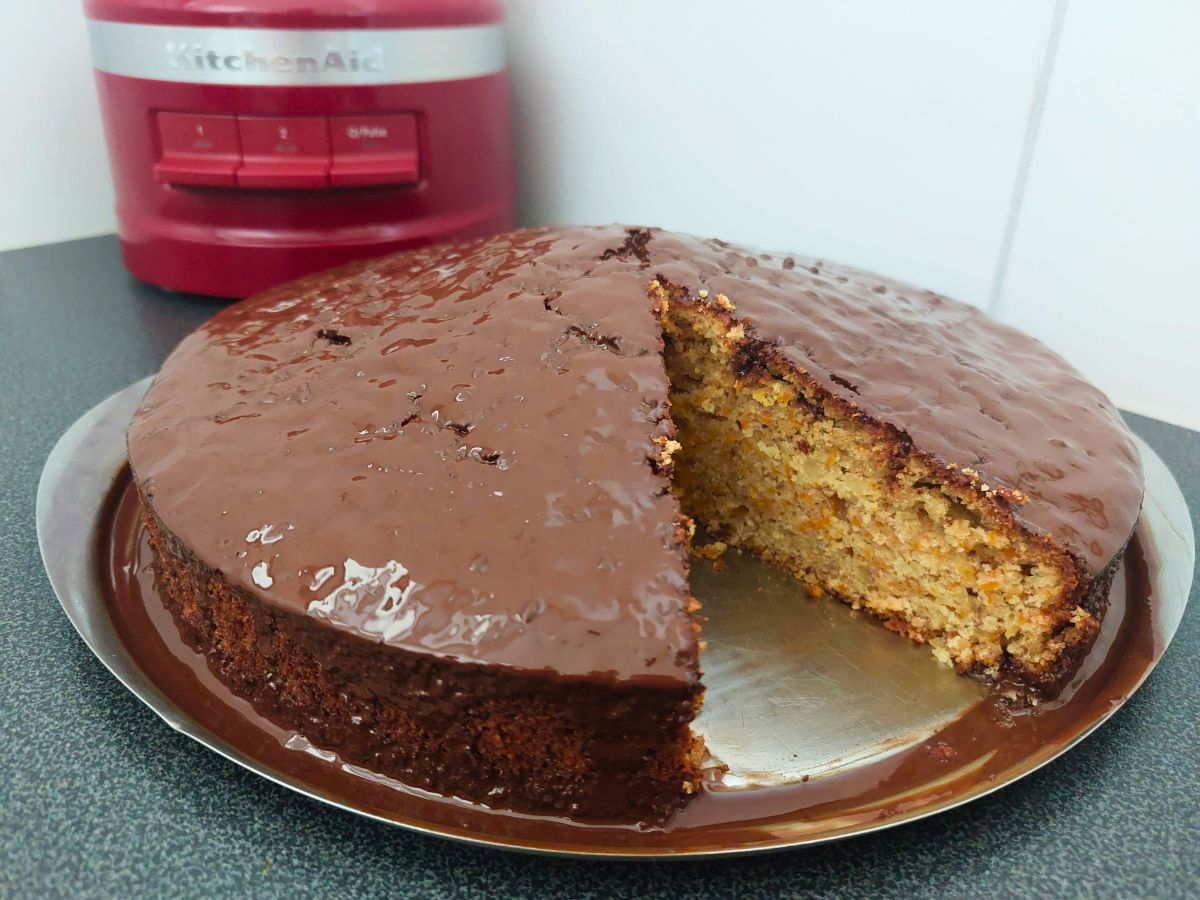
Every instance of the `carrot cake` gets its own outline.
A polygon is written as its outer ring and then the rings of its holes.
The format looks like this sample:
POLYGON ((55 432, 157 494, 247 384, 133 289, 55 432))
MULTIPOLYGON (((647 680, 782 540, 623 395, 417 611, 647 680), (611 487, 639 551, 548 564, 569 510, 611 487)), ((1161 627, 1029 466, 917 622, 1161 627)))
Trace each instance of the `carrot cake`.
POLYGON ((689 726, 701 703, 702 620, 688 587, 688 552, 696 521, 716 538, 791 570, 809 596, 827 595, 872 613, 955 668, 1044 693, 1063 683, 1097 634, 1111 579, 1138 517, 1143 485, 1137 448, 1113 405, 1053 351, 966 305, 855 269, 659 231, 616 227, 535 229, 352 264, 233 304, 183 341, 166 362, 129 428, 129 453, 155 555, 159 591, 184 636, 227 684, 268 716, 345 759, 433 791, 509 808, 598 820, 662 820, 699 788, 702 745, 689 726))

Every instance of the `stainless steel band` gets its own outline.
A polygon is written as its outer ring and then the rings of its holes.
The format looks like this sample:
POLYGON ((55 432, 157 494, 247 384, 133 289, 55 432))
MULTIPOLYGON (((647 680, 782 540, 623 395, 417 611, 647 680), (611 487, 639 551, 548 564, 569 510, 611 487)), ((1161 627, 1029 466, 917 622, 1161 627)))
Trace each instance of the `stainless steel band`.
POLYGON ((501 24, 437 28, 316 30, 167 26, 92 20, 88 21, 94 68, 105 73, 152 80, 206 84, 276 86, 321 86, 395 84, 461 80, 493 74, 505 68, 504 32, 501 24))

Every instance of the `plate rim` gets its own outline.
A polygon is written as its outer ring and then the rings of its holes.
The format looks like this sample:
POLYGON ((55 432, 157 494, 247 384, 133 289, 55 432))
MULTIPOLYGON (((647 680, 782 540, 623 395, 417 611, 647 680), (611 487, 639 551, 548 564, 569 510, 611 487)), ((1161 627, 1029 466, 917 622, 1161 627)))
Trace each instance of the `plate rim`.
POLYGON ((1049 756, 1005 779, 974 787, 945 801, 867 825, 853 825, 830 834, 789 839, 768 840, 719 849, 600 847, 591 849, 500 837, 384 815, 343 803, 303 781, 263 765, 220 739, 182 712, 127 653, 112 624, 97 577, 95 553, 105 498, 87 515, 84 536, 88 548, 86 574, 63 568, 51 559, 51 540, 57 521, 55 499, 79 482, 90 484, 103 477, 111 484, 127 462, 124 438, 128 418, 141 401, 154 376, 148 376, 109 395, 76 419, 54 444, 43 466, 38 484, 35 515, 39 550, 48 580, 63 611, 86 646, 125 688, 171 727, 224 758, 276 784, 327 805, 413 832, 492 849, 580 859, 660 860, 713 859, 808 847, 884 830, 924 819, 981 799, 1032 774, 1077 746, 1113 717, 1140 688, 1164 656, 1178 628, 1188 602, 1195 562, 1195 533, 1183 493, 1166 464, 1140 436, 1134 435, 1146 472, 1146 483, 1166 487, 1163 497, 1147 490, 1138 526, 1159 538, 1158 529, 1168 528, 1190 562, 1165 569, 1156 540, 1145 541, 1151 578, 1176 576, 1173 592, 1183 599, 1173 606, 1161 598, 1155 611, 1167 614, 1156 628, 1161 645, 1128 692, 1049 756), (86 442, 95 453, 85 466, 66 464, 86 442))

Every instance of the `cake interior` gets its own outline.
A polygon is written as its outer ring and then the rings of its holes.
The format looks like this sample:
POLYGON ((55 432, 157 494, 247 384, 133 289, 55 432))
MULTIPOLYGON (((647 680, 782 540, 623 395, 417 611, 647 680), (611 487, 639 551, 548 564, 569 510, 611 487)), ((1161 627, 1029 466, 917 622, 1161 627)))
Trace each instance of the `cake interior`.
POLYGON ((963 670, 995 675, 1003 669, 1035 674, 1048 670, 1065 647, 1095 623, 1071 601, 1077 580, 1069 561, 980 501, 977 493, 956 485, 915 453, 897 453, 897 441, 847 409, 795 368, 772 364, 770 353, 756 353, 733 314, 733 301, 719 296, 715 305, 690 302, 684 293, 656 284, 664 327, 665 359, 671 384, 671 412, 682 448, 673 453, 674 485, 685 512, 714 535, 795 573, 813 598, 827 593, 881 618, 890 628, 930 645, 936 657, 963 670))

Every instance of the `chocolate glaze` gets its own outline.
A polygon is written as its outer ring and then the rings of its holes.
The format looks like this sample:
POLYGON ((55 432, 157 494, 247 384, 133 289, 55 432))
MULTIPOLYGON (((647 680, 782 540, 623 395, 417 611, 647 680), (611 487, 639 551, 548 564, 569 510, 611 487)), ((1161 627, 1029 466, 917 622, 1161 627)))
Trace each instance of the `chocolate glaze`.
POLYGON ((1137 518, 1143 480, 1131 437, 1109 401, 1042 344, 953 301, 855 270, 657 231, 614 227, 531 230, 344 267, 231 306, 182 342, 163 367, 129 430, 133 471, 163 526, 233 585, 285 611, 310 615, 338 629, 413 651, 512 666, 633 679, 644 675, 696 681, 698 665, 676 502, 652 460, 671 433, 659 326, 645 286, 655 275, 688 291, 727 295, 750 330, 842 401, 908 436, 923 452, 993 488, 1029 528, 1052 535, 1096 575, 1123 547, 1137 518))
MULTIPOLYGON (((1101 720, 1133 692, 1162 648, 1156 630, 1146 560, 1139 534, 1135 536, 1114 581, 1109 610, 1092 651, 1059 698, 1032 710, 1009 709, 996 693, 936 734, 893 755, 846 772, 774 789, 726 790, 714 779, 689 806, 665 824, 580 824, 558 817, 521 814, 437 796, 343 763, 258 714, 248 701, 235 695, 210 670, 206 658, 187 646, 155 590, 150 547, 139 514, 137 495, 127 473, 118 479, 102 520, 97 562, 107 608, 129 654, 182 713, 279 779, 325 799, 377 817, 450 835, 511 846, 589 853, 699 853, 786 845, 807 839, 822 839, 935 811, 996 788, 1050 758, 1101 720)), ((865 620, 862 627, 882 627, 865 620)))
POLYGON ((309 613, 335 627, 411 650, 517 667, 550 668, 569 674, 607 673, 623 679, 648 676, 694 681, 698 672, 676 500, 650 461, 671 431, 659 327, 635 261, 604 252, 622 247, 623 231, 524 232, 510 238, 352 266, 232 306, 182 342, 163 367, 130 429, 130 461, 163 526, 233 585, 293 613, 309 613), (397 595, 386 615, 376 611, 387 590, 397 595))

